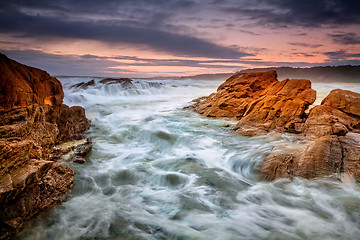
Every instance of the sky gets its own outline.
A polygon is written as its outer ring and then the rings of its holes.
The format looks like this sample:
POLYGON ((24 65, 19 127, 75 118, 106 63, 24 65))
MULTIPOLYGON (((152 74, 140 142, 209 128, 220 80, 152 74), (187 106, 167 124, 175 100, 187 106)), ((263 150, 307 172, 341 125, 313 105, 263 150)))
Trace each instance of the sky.
POLYGON ((285 66, 297 67, 351 65, 360 65, 360 1, 346 0, 120 0, 0 0, 0 51, 9 57, 22 63, 43 69, 56 76, 104 76, 127 77, 184 76, 200 74, 227 73, 249 68, 285 66))

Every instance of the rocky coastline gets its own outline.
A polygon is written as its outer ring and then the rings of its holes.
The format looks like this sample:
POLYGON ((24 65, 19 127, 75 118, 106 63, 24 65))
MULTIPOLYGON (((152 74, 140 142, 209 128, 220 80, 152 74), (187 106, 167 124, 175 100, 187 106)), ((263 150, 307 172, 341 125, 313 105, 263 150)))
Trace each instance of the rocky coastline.
POLYGON ((216 93, 194 100, 194 103, 186 108, 207 117, 232 119, 238 121, 233 130, 241 135, 250 136, 263 135, 273 131, 277 132, 294 134, 304 143, 291 149, 275 148, 258 168, 259 176, 264 180, 270 181, 280 178, 302 177, 308 179, 315 179, 321 177, 331 177, 341 179, 348 177, 360 182, 360 94, 339 89, 332 90, 320 105, 314 107, 309 110, 309 106, 316 100, 316 91, 311 88, 311 81, 304 79, 286 79, 282 81, 277 81, 277 75, 275 71, 258 73, 239 73, 232 76, 219 86, 216 93))
POLYGON ((64 94, 61 83, 56 78, 52 77, 45 71, 24 65, 10 59, 4 55, 0 54, 0 195, 0 239, 9 239, 25 226, 27 221, 58 203, 65 200, 74 183, 74 171, 71 167, 67 166, 69 161, 84 162, 86 154, 91 150, 91 139, 85 139, 84 133, 90 126, 90 122, 86 117, 84 108, 78 106, 70 107, 63 103, 64 94))

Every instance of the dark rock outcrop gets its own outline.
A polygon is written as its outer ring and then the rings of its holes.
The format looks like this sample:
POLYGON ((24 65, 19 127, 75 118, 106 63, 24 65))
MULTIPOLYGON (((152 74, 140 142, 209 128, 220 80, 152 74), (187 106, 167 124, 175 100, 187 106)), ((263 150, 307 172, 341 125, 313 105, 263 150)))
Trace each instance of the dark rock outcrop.
POLYGON ((75 88, 86 89, 91 86, 95 86, 95 81, 93 78, 93 80, 86 82, 81 82, 76 84, 72 86, 71 87, 71 88, 75 88))
POLYGON ((131 84, 132 82, 132 80, 128 78, 106 78, 99 81, 102 84, 110 85, 113 84, 121 84, 123 86, 127 86, 131 84))
POLYGON ((85 116, 85 111, 83 107, 77 106, 70 107, 64 104, 62 104, 60 108, 60 113, 57 119, 56 123, 59 130, 59 134, 57 135, 57 139, 56 143, 69 141, 74 140, 79 140, 84 138, 84 131, 88 129, 90 126, 89 120, 85 116))
POLYGON ((145 88, 148 87, 160 88, 165 84, 157 82, 139 81, 135 81, 131 79, 127 78, 105 78, 97 82, 93 79, 93 80, 86 82, 82 82, 72 85, 71 88, 86 89, 90 87, 100 88, 100 87, 108 85, 118 85, 122 87, 124 89, 130 89, 134 88, 136 89, 138 87, 137 84, 141 83, 145 88))
POLYGON ((83 131, 89 128, 89 122, 86 118, 84 109, 77 107, 69 107, 62 104, 64 94, 60 82, 44 71, 20 64, 0 54, 0 191, 0 239, 9 238, 19 231, 30 218, 48 209, 55 204, 65 199, 74 182, 73 176, 75 172, 70 168, 57 161, 59 157, 50 159, 49 157, 55 145, 66 141, 83 138, 83 131))

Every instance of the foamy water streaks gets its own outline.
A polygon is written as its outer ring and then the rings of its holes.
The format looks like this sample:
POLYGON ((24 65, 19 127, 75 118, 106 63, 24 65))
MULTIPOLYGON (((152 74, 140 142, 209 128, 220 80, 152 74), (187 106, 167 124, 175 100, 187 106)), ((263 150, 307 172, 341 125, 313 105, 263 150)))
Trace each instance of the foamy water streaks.
MULTIPOLYGON (((89 137, 93 138, 93 149, 85 165, 73 165, 77 173, 75 187, 68 200, 35 221, 19 235, 19 239, 204 239, 357 239, 360 234, 360 186, 350 180, 345 183, 328 180, 307 181, 298 179, 269 182, 259 182, 254 169, 275 146, 294 147, 299 143, 292 135, 273 134, 255 138, 246 138, 230 132, 228 128, 221 126, 235 123, 229 121, 208 119, 181 109, 193 99, 214 92, 220 83, 211 81, 172 80, 160 81, 139 81, 129 86, 97 84, 86 89, 70 88, 75 83, 92 79, 61 78, 66 94, 65 104, 83 106, 92 122, 89 137)), ((330 91, 331 85, 314 85, 321 92, 330 91)), ((360 86, 347 86, 353 90, 360 92, 360 86)))

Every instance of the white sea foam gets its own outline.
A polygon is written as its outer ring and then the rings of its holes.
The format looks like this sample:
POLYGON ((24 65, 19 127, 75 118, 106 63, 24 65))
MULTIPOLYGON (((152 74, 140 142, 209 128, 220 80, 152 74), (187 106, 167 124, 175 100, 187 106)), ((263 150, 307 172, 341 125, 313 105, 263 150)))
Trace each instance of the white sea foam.
MULTIPOLYGON (((327 180, 320 180, 311 182, 298 179, 293 181, 281 180, 269 183, 258 181, 253 170, 275 146, 297 144, 290 135, 272 135, 256 138, 242 137, 220 127, 225 123, 234 124, 223 120, 206 119, 194 113, 182 110, 192 99, 214 92, 220 83, 211 81, 174 80, 158 81, 139 81, 128 87, 117 85, 96 85, 84 90, 69 87, 75 83, 92 79, 61 78, 66 93, 65 104, 84 106, 92 122, 88 135, 93 138, 94 147, 85 165, 74 165, 77 172, 75 187, 68 200, 31 224, 18 238, 23 239, 357 239, 360 234, 360 190, 358 185, 350 181, 344 183, 327 180), (156 87, 148 82, 163 83, 156 87)), ((321 94, 342 86, 314 84, 314 88, 321 94)), ((360 87, 347 85, 345 88, 360 92, 360 87)))

